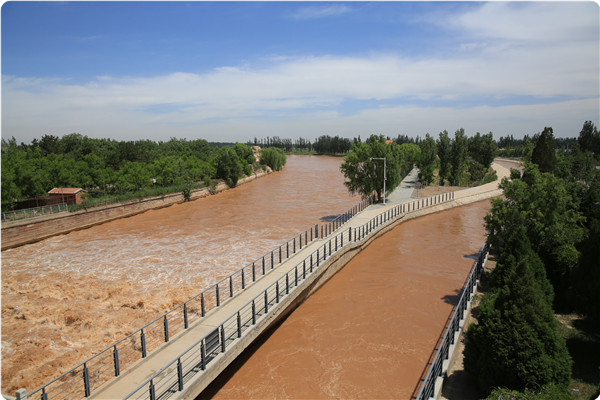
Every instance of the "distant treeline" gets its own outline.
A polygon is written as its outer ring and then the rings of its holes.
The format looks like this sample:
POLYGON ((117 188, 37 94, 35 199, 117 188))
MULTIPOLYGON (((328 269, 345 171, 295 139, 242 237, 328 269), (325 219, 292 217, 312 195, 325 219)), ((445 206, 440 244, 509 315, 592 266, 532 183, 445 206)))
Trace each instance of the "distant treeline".
MULTIPOLYGON (((85 189, 89 199, 116 195, 116 202, 133 197, 143 197, 181 191, 186 195, 202 181, 206 185, 211 185, 213 179, 223 179, 231 186, 235 186, 240 176, 252 174, 252 169, 258 167, 251 147, 241 143, 210 143, 203 139, 191 140, 173 138, 167 142, 146 140, 132 141, 117 141, 109 139, 96 139, 74 133, 63 136, 44 135, 40 140, 34 139, 31 144, 17 144, 14 138, 8 140, 2 139, 1 149, 2 155, 2 210, 14 209, 24 199, 46 196, 53 187, 79 187, 85 189)), ((285 156, 280 149, 263 149, 267 154, 261 161, 275 170, 280 169, 285 163, 285 156)))

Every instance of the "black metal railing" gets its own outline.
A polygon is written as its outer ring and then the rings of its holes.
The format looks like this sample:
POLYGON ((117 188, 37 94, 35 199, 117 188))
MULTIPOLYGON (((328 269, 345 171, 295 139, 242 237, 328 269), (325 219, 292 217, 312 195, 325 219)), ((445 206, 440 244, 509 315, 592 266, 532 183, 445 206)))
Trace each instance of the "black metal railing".
POLYGON ((464 318, 464 314, 467 309, 475 288, 477 281, 481 275, 489 250, 489 244, 486 242, 479 252, 478 258, 475 262, 463 287, 458 304, 453 311, 449 322, 428 370, 424 378, 419 391, 416 397, 417 400, 426 400, 435 396, 435 386, 437 378, 443 376, 443 362, 449 358, 450 347, 455 343, 455 333, 459 331, 460 327, 460 323, 464 318))

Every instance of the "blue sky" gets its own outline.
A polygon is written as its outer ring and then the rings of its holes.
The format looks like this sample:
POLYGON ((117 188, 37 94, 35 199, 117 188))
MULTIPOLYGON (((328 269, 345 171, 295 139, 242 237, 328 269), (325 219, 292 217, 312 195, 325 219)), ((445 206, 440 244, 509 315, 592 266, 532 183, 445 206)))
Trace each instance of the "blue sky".
POLYGON ((468 135, 493 131, 496 138, 511 134, 517 137, 542 131, 545 126, 552 126, 558 137, 576 136, 587 119, 599 126, 600 70, 599 5, 591 2, 128 2, 6 2, 1 8, 2 137, 28 142, 45 134, 62 135, 75 132, 97 138, 167 140, 171 137, 217 141, 242 141, 269 136, 314 138, 325 134, 349 137, 377 134, 420 136, 465 128, 468 135))

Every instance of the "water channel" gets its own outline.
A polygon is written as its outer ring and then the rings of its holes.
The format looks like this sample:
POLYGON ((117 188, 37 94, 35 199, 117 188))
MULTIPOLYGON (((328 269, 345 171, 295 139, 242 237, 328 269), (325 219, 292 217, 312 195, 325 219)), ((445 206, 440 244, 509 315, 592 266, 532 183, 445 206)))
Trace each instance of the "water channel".
POLYGON ((331 398, 385 398, 410 399, 453 307, 458 301, 460 291, 474 262, 473 258, 485 241, 483 217, 490 208, 490 201, 484 201, 405 222, 376 240, 360 253, 329 281, 288 316, 278 327, 252 346, 225 371, 199 398, 233 399, 256 398, 326 399, 331 398))
POLYGON ((2 252, 2 392, 13 396, 17 388, 25 387, 30 391, 42 385, 153 319, 306 229, 320 222, 320 218, 343 212, 361 200, 348 194, 339 169, 341 158, 309 156, 289 156, 284 170, 231 190, 213 196, 144 213, 2 252))

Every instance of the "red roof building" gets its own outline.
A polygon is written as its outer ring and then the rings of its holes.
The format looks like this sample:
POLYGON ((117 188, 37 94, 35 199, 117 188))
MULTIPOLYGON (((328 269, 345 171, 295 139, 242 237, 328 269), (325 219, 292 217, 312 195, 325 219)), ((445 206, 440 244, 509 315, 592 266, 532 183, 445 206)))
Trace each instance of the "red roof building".
POLYGON ((85 191, 80 188, 54 188, 48 192, 49 196, 54 199, 59 198, 62 200, 59 202, 64 202, 68 204, 79 204, 83 202, 81 196, 85 191))

